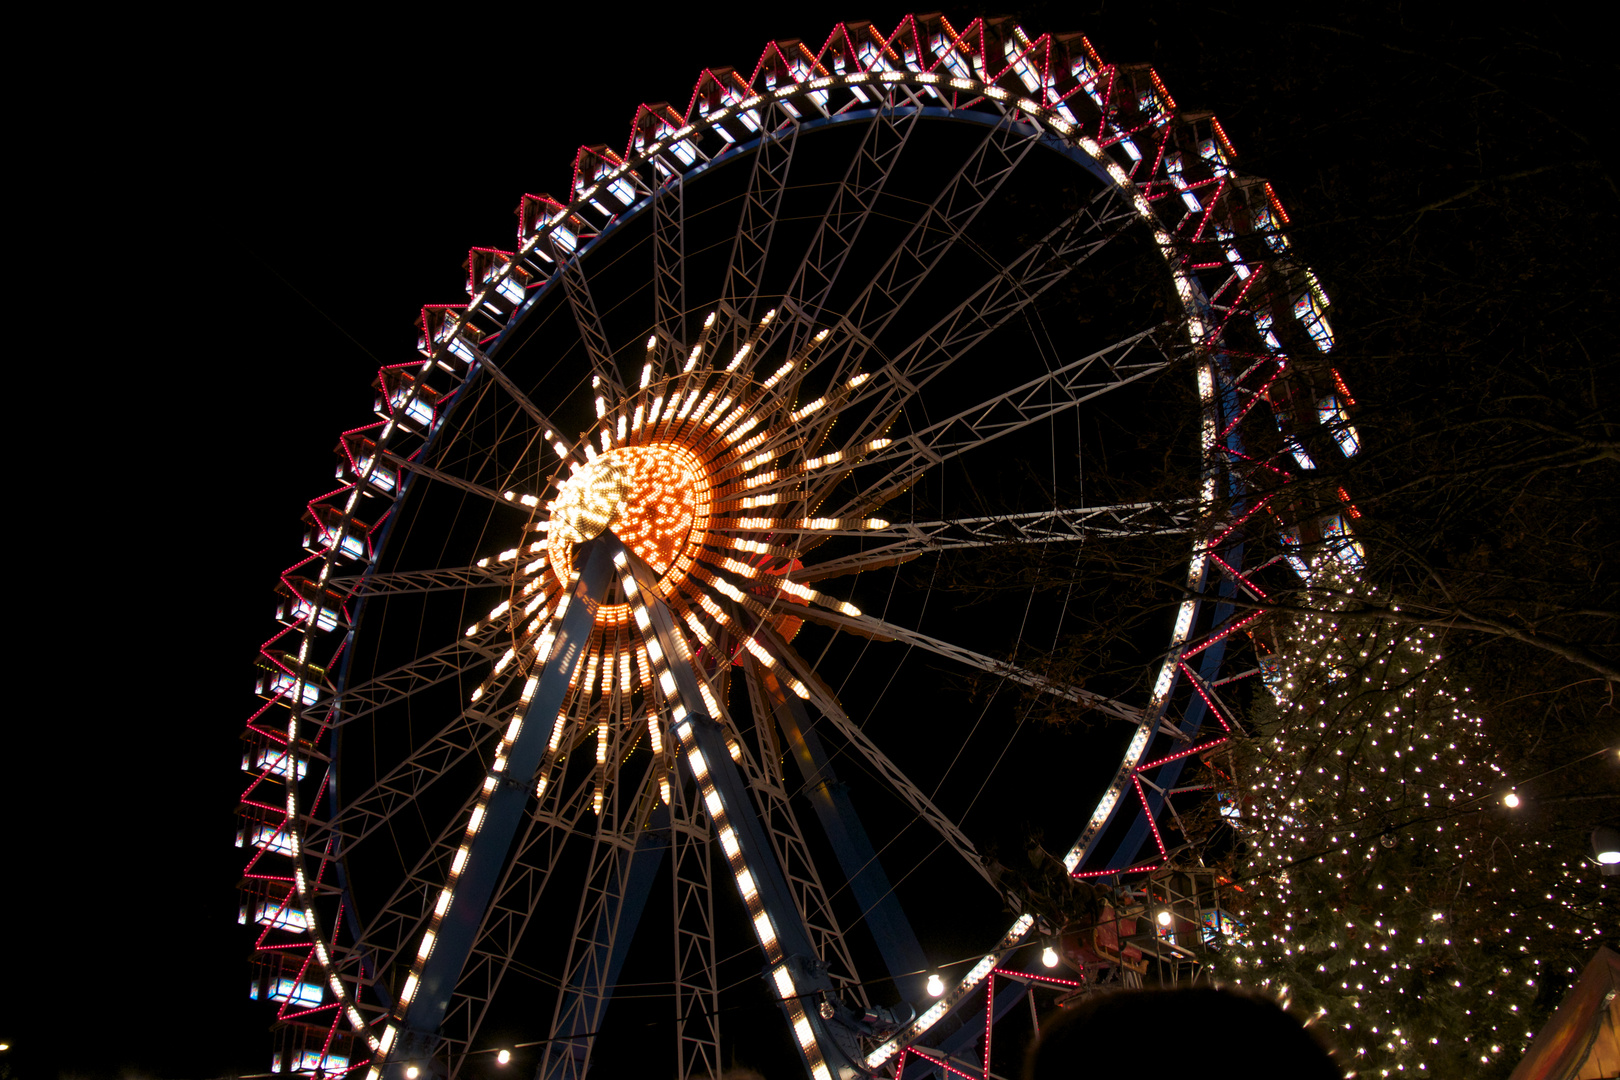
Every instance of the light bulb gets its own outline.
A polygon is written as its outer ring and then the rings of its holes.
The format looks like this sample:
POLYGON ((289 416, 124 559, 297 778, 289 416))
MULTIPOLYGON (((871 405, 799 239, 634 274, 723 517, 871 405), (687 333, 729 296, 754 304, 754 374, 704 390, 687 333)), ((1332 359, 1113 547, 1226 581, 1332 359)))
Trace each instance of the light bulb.
POLYGON ((1049 945, 1043 949, 1041 956, 1042 963, 1046 967, 1051 968, 1057 965, 1059 958, 1055 949, 1049 945))
POLYGON ((497 1063, 501 1065, 505 1065, 509 1063, 511 1056, 510 1051, 506 1049, 501 1049, 497 1055, 497 1063))
POLYGON ((405 1074, 408 1080, 416 1080, 419 1074, 419 1068, 413 1065, 405 1069, 405 1074))
POLYGON ((927 991, 931 997, 938 997, 942 995, 945 989, 943 981, 938 973, 934 973, 929 976, 927 983, 927 991))
POLYGON ((1171 925, 1172 919, 1171 913, 1167 910, 1161 910, 1157 916, 1157 920, 1160 926, 1167 927, 1171 925))
POLYGON ((1509 808, 1517 808, 1521 802, 1520 798, 1515 791, 1509 791, 1503 798, 1504 804, 1509 808))

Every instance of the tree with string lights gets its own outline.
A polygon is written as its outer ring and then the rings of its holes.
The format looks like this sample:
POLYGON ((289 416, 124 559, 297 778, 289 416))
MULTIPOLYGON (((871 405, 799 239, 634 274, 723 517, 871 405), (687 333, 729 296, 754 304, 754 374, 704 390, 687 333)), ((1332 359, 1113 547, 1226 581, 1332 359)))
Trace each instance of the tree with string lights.
POLYGON ((1565 974, 1605 931, 1600 913, 1603 885, 1594 867, 1558 862, 1541 840, 1516 835, 1521 800, 1504 777, 1503 753, 1493 745, 1468 695, 1445 665, 1442 635, 1432 628, 1341 620, 1332 609, 1378 595, 1342 563, 1327 556, 1314 564, 1308 596, 1320 611, 1273 622, 1267 635, 1276 647, 1262 662, 1269 693, 1250 706, 1251 735, 1238 750, 1242 843, 1233 858, 1233 877, 1243 883, 1237 906, 1245 923, 1216 966, 1219 978, 1276 993, 1322 1024, 1364 1075, 1504 1076, 1528 1045, 1565 974))

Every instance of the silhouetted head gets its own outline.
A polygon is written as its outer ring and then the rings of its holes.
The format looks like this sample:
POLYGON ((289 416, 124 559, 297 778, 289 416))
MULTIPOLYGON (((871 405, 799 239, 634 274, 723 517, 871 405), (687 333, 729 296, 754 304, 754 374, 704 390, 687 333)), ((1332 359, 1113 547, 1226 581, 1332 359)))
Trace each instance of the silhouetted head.
POLYGON ((1074 1080, 1081 1077, 1123 1075, 1148 1068, 1163 1075, 1197 1076, 1201 1080, 1342 1080, 1343 1071, 1302 1024, 1270 1000, 1212 988, 1113 991, 1095 996, 1068 1009, 1048 1023, 1026 1059, 1024 1080, 1074 1080))

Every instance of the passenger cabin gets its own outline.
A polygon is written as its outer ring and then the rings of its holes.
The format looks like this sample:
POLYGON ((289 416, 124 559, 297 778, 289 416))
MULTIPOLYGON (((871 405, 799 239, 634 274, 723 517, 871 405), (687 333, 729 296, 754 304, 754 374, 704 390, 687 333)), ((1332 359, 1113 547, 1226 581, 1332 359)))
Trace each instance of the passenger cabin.
POLYGON ((337 460, 336 475, 338 479, 353 479, 376 493, 391 497, 397 490, 400 480, 399 472, 396 467, 380 459, 380 453, 376 441, 365 434, 367 428, 341 435, 339 444, 334 450, 337 460))
POLYGON ((344 595, 337 590, 323 586, 308 578, 297 576, 285 576, 277 583, 275 591, 284 599, 277 605, 276 618, 285 625, 294 626, 313 624, 321 630, 330 631, 347 622, 343 615, 344 595))
POLYGON ((493 313, 503 323, 526 299, 528 284, 533 275, 520 263, 516 263, 514 253, 491 248, 472 248, 463 267, 469 272, 465 288, 474 301, 469 310, 476 308, 493 313))
POLYGON ((423 434, 431 433, 438 425, 437 411, 444 394, 425 383, 418 376, 419 363, 382 368, 372 387, 378 392, 373 406, 376 414, 404 428, 423 434))
POLYGON ((422 308, 418 322, 418 351, 432 359, 438 351, 436 363, 445 370, 458 375, 465 372, 477 358, 475 341, 469 338, 465 332, 466 305, 427 305, 422 308))
POLYGON ((307 527, 303 540, 305 550, 317 554, 334 553, 353 560, 366 561, 370 556, 368 540, 371 526, 355 517, 346 514, 338 507, 327 504, 313 504, 302 518, 307 527))
POLYGON ((305 706, 313 705, 331 692, 327 671, 314 663, 301 663, 296 656, 281 650, 265 649, 260 655, 256 665, 263 671, 256 683, 256 694, 267 699, 289 702, 297 695, 305 706))

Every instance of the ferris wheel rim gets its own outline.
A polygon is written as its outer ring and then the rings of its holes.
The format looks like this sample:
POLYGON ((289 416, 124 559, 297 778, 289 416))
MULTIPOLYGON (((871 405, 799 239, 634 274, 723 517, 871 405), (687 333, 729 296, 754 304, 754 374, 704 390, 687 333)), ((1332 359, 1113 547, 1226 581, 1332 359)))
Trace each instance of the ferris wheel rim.
MULTIPOLYGON (((573 257, 577 261, 583 261, 585 256, 589 251, 594 250, 596 246, 606 240, 607 236, 612 234, 610 230, 605 230, 592 239, 589 245, 578 250, 573 257)), ((653 201, 659 196, 656 192, 652 197, 639 204, 633 214, 628 214, 620 224, 626 224, 634 216, 652 209, 653 201)), ((489 352, 497 353, 507 334, 507 331, 515 329, 521 320, 521 316, 513 319, 510 325, 501 331, 501 335, 489 352)), ((972 114, 965 116, 945 116, 941 118, 950 119, 965 119, 975 123, 984 124, 991 124, 997 122, 976 114, 972 114)), ((409 481, 402 482, 396 495, 394 505, 398 506, 406 496, 409 481)), ((731 161, 742 160, 748 153, 753 151, 756 147, 745 149, 739 146, 735 155, 727 159, 731 161)), ((556 287, 558 282, 562 275, 558 273, 549 278, 543 291, 548 291, 556 287)), ((1084 154, 1079 155, 1080 147, 1077 145, 1068 147, 1068 154, 1078 162, 1084 154)), ((1090 161, 1095 168, 1091 170, 1095 175, 1096 169, 1102 169, 1106 172, 1105 168, 1101 165, 1096 157, 1087 157, 1086 160, 1090 161)), ((530 311, 540 298, 539 294, 529 299, 523 310, 530 311)), ((707 169, 715 164, 715 161, 704 162, 703 168, 707 169)), ((293 800, 289 800, 289 814, 293 813, 293 800)), ((890 83, 898 83, 906 81, 902 78, 893 80, 890 83)), ((374 561, 368 571, 368 575, 377 565, 374 561)), ((882 113, 882 109, 873 109, 872 114, 882 113)), ((1149 214, 1146 219, 1151 222, 1157 221, 1149 214)), ((466 399, 458 395, 457 405, 466 399)), ((384 545, 387 541, 388 535, 386 532, 382 539, 384 545)), ((827 126, 832 126, 832 118, 828 118, 827 126)), ((358 611, 354 620, 358 623, 360 616, 358 611)), ((299 892, 304 892, 301 879, 299 892)), ((801 129, 795 129, 795 137, 799 133, 801 129)), ((316 953, 324 953, 324 951, 318 948, 316 953)), ((323 954, 322 959, 323 967, 326 963, 323 954)), ((298 861, 302 862, 301 849, 298 861)), ((392 528, 393 523, 391 520, 388 528, 392 528)), ((302 866, 298 875, 302 877, 302 866)), ((294 846, 297 847, 297 841, 294 839, 294 846)), ((919 107, 920 111, 926 112, 926 110, 919 107)), ((1140 754, 1136 754, 1138 760, 1140 760, 1140 754)), ((764 140, 765 136, 762 136, 760 142, 764 140)), ((803 128, 809 128, 808 124, 803 128)), ((309 914, 313 915, 312 909, 309 914)), ((1014 938, 1019 935, 1013 934, 1014 938)), ((448 416, 445 422, 448 423, 448 416)), ((712 122, 718 123, 718 120, 712 122)))

